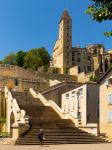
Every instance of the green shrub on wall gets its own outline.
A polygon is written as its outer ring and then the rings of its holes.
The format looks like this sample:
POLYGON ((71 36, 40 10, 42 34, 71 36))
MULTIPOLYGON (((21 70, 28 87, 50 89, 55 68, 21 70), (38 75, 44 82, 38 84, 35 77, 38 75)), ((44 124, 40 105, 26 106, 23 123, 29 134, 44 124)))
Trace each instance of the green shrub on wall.
POLYGON ((55 73, 59 73, 59 69, 56 67, 54 68, 53 68, 52 72, 55 73))
POLYGON ((0 132, 0 136, 4 137, 8 137, 10 135, 6 132, 0 132))
POLYGON ((95 82, 99 80, 99 79, 96 75, 95 78, 92 74, 92 77, 91 75, 89 80, 95 82))
POLYGON ((2 127, 6 122, 6 118, 4 117, 0 117, 0 134, 2 131, 2 127))
POLYGON ((4 117, 0 117, 0 124, 2 124, 6 123, 6 118, 4 117))

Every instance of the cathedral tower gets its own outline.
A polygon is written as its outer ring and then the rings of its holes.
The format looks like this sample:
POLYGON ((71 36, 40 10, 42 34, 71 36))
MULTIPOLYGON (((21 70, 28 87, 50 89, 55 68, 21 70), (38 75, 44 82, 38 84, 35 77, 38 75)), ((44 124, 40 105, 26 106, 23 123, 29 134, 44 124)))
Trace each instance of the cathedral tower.
POLYGON ((64 10, 62 17, 59 23, 59 34, 58 39, 55 44, 53 51, 53 57, 52 55, 53 61, 53 66, 61 69, 61 72, 62 74, 66 72, 66 69, 72 66, 71 61, 68 61, 72 59, 71 53, 72 47, 72 20, 67 11, 68 10, 64 10))

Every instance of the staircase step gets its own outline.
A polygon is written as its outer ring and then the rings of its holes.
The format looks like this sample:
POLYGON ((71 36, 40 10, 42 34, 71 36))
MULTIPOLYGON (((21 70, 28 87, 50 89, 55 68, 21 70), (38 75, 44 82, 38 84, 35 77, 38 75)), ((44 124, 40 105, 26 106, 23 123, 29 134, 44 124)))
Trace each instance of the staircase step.
MULTIPOLYGON (((26 105, 27 107, 27 113, 29 116, 29 120, 31 125, 31 129, 26 133, 20 136, 17 140, 15 144, 18 145, 38 145, 42 144, 46 145, 61 144, 91 144, 104 143, 109 142, 100 137, 93 136, 93 135, 83 131, 75 127, 74 123, 69 119, 61 119, 59 115, 49 106, 44 106, 39 99, 33 98, 30 93, 27 93, 27 95, 23 92, 12 92, 12 96, 16 99, 20 108, 26 110, 26 105), (37 136, 41 128, 45 129, 44 130, 45 135, 45 139, 41 144, 37 136), (27 104, 26 102, 27 100, 27 104)), ((79 120, 79 124, 81 124, 81 120, 79 120)))

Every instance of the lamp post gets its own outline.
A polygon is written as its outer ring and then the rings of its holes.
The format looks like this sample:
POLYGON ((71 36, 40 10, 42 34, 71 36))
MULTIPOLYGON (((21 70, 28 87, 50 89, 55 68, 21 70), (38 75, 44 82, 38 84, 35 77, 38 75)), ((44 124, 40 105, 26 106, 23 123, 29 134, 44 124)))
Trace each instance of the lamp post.
POLYGON ((27 94, 28 90, 26 89, 24 90, 25 94, 25 104, 26 116, 27 114, 27 94))
POLYGON ((78 118, 79 116, 79 101, 80 91, 77 91, 77 103, 78 107, 77 105, 78 108, 77 113, 78 118))

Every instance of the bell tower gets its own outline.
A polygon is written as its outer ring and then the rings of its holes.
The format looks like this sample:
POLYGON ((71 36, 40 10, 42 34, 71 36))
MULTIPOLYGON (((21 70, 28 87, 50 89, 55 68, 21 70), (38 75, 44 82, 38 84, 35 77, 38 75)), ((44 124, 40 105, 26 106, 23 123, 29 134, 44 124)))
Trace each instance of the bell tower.
POLYGON ((71 57, 72 43, 72 20, 67 11, 68 10, 64 10, 63 14, 59 23, 59 31, 58 40, 56 42, 53 52, 53 63, 54 67, 62 68, 61 69, 61 70, 62 75, 65 71, 67 67, 68 68, 72 66, 71 62, 72 56, 71 57))

